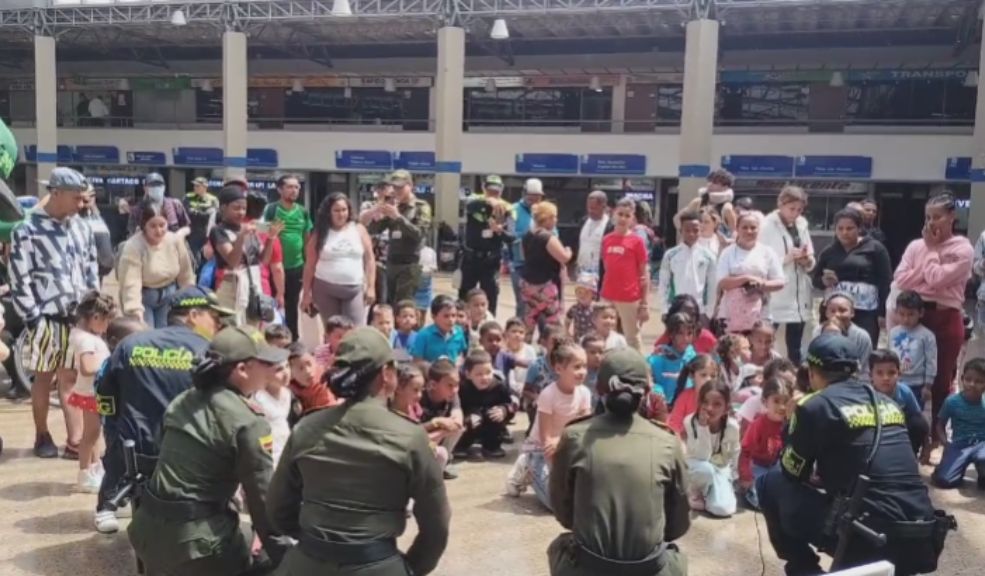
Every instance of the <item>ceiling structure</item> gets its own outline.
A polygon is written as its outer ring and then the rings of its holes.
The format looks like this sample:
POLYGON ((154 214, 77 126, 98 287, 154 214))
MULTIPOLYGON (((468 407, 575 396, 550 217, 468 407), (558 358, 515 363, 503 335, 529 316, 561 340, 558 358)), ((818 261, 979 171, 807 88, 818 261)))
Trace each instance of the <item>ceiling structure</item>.
POLYGON ((956 55, 978 42, 981 0, 350 0, 353 17, 332 16, 333 0, 208 0, 190 1, 110 0, 7 0, 0 9, 0 66, 30 72, 34 33, 54 34, 58 39, 59 62, 137 61, 168 69, 171 62, 221 60, 220 34, 228 28, 248 32, 251 60, 304 60, 331 68, 335 59, 432 58, 436 52, 436 30, 446 21, 468 29, 467 53, 471 57, 495 56, 508 69, 518 57, 612 54, 679 53, 684 50, 684 24, 705 9, 722 22, 721 51, 773 51, 851 47, 950 47, 956 55), (510 33, 509 41, 491 41, 488 34, 494 18, 506 18, 510 33), (182 10, 189 24, 183 26, 170 25, 175 10, 182 10))

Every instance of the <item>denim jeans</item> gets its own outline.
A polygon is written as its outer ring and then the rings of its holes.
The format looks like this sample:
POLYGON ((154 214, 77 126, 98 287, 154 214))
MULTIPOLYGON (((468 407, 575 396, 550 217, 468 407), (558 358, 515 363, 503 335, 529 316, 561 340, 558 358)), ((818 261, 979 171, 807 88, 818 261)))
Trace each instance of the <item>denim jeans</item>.
POLYGON ((955 488, 962 484, 965 471, 970 466, 975 466, 980 480, 985 472, 985 441, 975 439, 953 441, 945 445, 941 460, 934 471, 931 479, 935 485, 942 488, 955 488))
POLYGON ((552 510, 549 492, 549 467, 545 456, 542 451, 530 452, 528 463, 532 489, 539 502, 549 510, 552 510))
POLYGON ((753 486, 746 492, 745 496, 747 503, 755 509, 759 509, 759 503, 758 494, 756 489, 756 485, 759 478, 767 473, 772 467, 767 467, 752 463, 753 481, 753 486))
POLYGON ((162 288, 142 288, 142 304, 144 308, 144 323, 151 329, 162 328, 167 326, 167 319, 170 308, 170 302, 171 298, 177 290, 176 283, 162 288))

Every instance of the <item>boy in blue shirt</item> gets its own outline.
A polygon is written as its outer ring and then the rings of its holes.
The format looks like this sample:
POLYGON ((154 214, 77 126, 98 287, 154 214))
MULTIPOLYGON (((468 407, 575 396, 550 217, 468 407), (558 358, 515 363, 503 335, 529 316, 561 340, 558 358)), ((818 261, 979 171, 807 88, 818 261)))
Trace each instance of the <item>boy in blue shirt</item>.
POLYGON ((427 326, 418 332, 409 351, 414 360, 419 363, 429 364, 442 357, 447 357, 459 365, 468 348, 468 343, 462 328, 456 324, 456 301, 447 295, 438 295, 431 303, 430 311, 434 323, 427 326))
POLYGON ((894 400, 901 409, 906 420, 906 425, 912 448, 917 455, 923 447, 923 459, 928 459, 930 454, 929 437, 930 426, 923 414, 915 394, 908 385, 898 385, 900 374, 900 359, 893 350, 877 349, 870 354, 869 361, 870 373, 873 387, 879 392, 894 400))
POLYGON ((396 304, 396 328, 393 333, 391 341, 392 347, 396 350, 404 350, 409 351, 412 347, 417 334, 416 329, 418 320, 416 306, 415 302, 411 300, 404 300, 396 304))
POLYGON ((961 392, 947 397, 940 411, 937 432, 940 438, 946 438, 946 426, 950 421, 952 432, 950 442, 946 443, 941 460, 932 475, 933 484, 941 488, 956 488, 962 484, 965 471, 969 465, 974 465, 978 474, 977 486, 979 490, 985 490, 985 406, 982 399, 985 391, 985 359, 975 358, 965 364, 961 379, 961 392))

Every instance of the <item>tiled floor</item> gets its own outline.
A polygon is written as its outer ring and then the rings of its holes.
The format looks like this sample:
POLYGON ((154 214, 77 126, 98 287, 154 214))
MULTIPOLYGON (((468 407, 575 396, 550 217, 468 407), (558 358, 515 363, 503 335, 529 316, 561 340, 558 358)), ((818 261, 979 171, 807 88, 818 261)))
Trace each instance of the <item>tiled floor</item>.
MULTIPOLYGON (((0 463, 0 576, 40 575, 47 576, 127 575, 136 573, 125 535, 102 536, 92 530, 93 497, 72 492, 76 464, 64 461, 42 461, 32 457, 29 450, 33 432, 29 404, 0 401, 0 433, 6 444, 0 463)), ((502 495, 503 480, 511 460, 495 463, 465 464, 460 467, 461 478, 447 483, 453 511, 450 544, 435 574, 454 576, 469 574, 522 576, 547 574, 546 548, 561 529, 552 517, 540 509, 531 494, 515 500, 502 495)), ((726 576, 782 575, 782 570, 769 545, 761 516, 743 512, 728 521, 696 516, 690 532, 679 543, 688 556, 691 575, 726 576)), ((958 491, 932 493, 936 503, 957 515, 961 530, 949 539, 939 573, 949 576, 980 575, 985 558, 985 497, 970 484, 958 491)), ((57 412, 49 418, 57 439, 65 434, 57 412)), ((645 342, 652 342, 658 326, 652 321, 645 332, 645 342)), ((499 317, 505 318, 513 307, 506 301, 499 317)), ((407 545, 414 529, 412 523, 401 544, 407 545)))

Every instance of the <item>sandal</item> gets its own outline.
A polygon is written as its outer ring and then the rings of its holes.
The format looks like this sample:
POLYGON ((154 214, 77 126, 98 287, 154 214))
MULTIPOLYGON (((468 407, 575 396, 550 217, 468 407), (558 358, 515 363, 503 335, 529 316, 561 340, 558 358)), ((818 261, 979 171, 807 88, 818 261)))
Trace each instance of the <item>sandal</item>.
POLYGON ((62 458, 66 460, 72 460, 76 461, 79 460, 79 454, 78 445, 73 445, 67 443, 62 454, 62 458))

